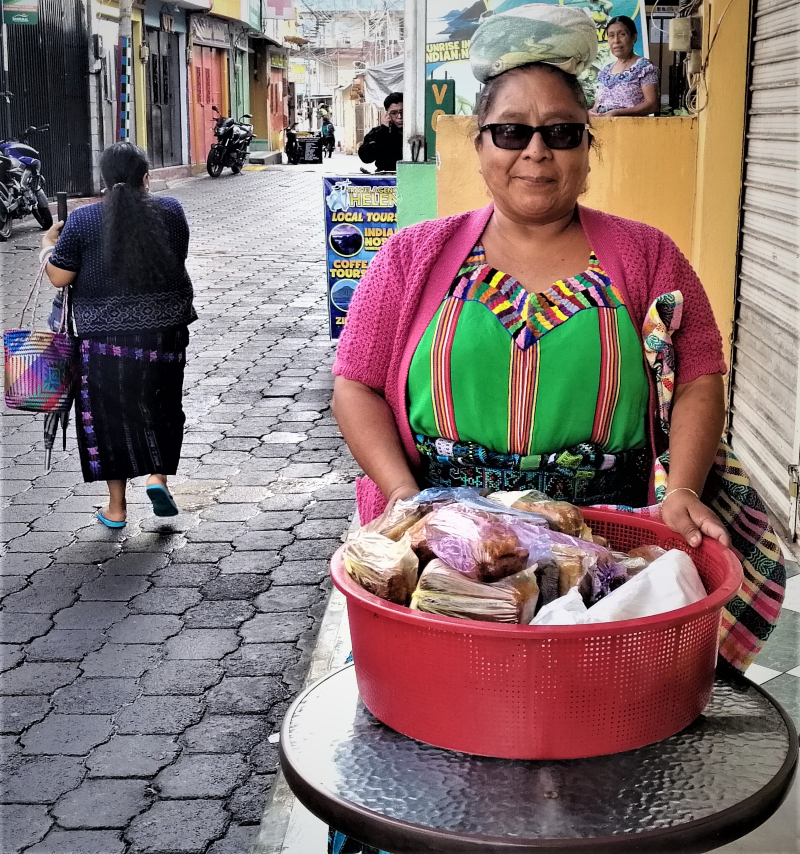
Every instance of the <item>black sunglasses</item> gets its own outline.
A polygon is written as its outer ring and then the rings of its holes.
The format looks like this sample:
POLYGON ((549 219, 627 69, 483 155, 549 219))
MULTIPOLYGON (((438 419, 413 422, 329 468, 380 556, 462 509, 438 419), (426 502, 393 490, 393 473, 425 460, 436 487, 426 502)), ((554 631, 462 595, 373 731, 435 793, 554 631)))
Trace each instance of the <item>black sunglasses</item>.
POLYGON ((544 144, 552 150, 564 150, 575 149, 581 145, 585 131, 590 129, 590 125, 583 123, 561 123, 539 126, 533 126, 517 123, 494 123, 479 127, 480 132, 490 131, 493 143, 497 147, 504 150, 525 150, 536 132, 540 133, 544 144))

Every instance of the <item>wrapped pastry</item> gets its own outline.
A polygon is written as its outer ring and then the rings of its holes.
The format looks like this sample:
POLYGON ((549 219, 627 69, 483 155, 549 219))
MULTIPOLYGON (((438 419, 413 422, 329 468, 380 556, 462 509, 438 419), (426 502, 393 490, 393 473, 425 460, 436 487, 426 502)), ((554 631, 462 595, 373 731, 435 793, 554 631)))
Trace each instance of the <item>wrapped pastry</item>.
POLYGON ((423 572, 412 597, 411 608, 419 611, 445 616, 501 623, 528 623, 534 613, 539 594, 535 566, 497 582, 486 584, 472 579, 435 558, 423 572))
POLYGON ((511 523, 498 516, 460 503, 439 508, 426 519, 427 542, 430 550, 450 567, 476 580, 495 581, 526 569, 529 561, 529 551, 523 547, 511 523))
POLYGON ((660 557, 666 554, 666 550, 657 545, 643 545, 633 549, 628 553, 630 558, 639 558, 645 560, 648 565, 660 557))
POLYGON ((548 521, 551 529, 576 537, 580 536, 584 523, 583 514, 579 508, 565 501, 557 501, 550 498, 544 493, 534 490, 528 490, 517 493, 496 493, 490 497, 505 504, 507 500, 500 496, 507 496, 514 499, 507 506, 516 509, 539 514, 545 517, 548 521))
POLYGON ((406 605, 417 584, 419 560, 412 549, 409 535, 404 535, 396 542, 378 533, 367 531, 362 529, 350 537, 346 542, 343 555, 345 566, 350 576, 367 591, 383 599, 397 604, 406 605))
POLYGON ((427 511, 415 499, 397 501, 380 516, 361 529, 366 532, 380 534, 389 539, 396 542, 412 527, 423 518, 427 511))
POLYGON ((585 598, 589 595, 591 588, 591 571, 598 563, 597 555, 579 546, 570 546, 562 544, 555 544, 551 547, 558 567, 558 595, 563 596, 574 587, 578 587, 581 593, 585 598))
POLYGON ((537 610, 543 606, 550 603, 559 598, 559 590, 560 574, 558 565, 554 557, 541 559, 535 564, 537 582, 540 589, 540 593, 537 610))
POLYGON ((612 553, 614 558, 625 567, 629 578, 633 577, 643 570, 658 558, 667 553, 664 549, 656 545, 646 545, 635 548, 628 554, 616 552, 612 553))
POLYGON ((410 528, 408 532, 412 548, 419 558, 420 568, 424 568, 435 556, 428 543, 428 538, 426 522, 430 514, 427 514, 410 528))

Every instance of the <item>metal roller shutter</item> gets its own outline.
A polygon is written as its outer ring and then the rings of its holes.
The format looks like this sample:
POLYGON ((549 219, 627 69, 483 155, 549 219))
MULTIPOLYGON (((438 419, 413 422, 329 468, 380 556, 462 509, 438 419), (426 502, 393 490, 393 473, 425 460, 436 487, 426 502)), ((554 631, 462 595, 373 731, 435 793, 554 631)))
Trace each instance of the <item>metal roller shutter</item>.
POLYGON ((755 0, 749 107, 747 130, 732 382, 730 428, 733 447, 780 526, 795 537, 797 501, 790 486, 790 467, 800 464, 800 395, 798 369, 800 361, 800 4, 795 0, 755 0))

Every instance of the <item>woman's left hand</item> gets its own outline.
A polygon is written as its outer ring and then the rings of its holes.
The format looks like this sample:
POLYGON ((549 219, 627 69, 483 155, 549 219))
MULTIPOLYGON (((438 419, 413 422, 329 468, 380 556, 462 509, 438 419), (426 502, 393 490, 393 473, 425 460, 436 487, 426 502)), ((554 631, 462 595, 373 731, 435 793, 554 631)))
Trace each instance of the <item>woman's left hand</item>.
POLYGON ((62 229, 64 225, 64 221, 58 221, 53 224, 47 232, 42 237, 42 248, 50 246, 55 246, 57 243, 62 229))
POLYGON ((661 505, 661 519, 670 529, 683 536, 692 548, 701 545, 703 535, 717 540, 725 547, 731 547, 730 537, 716 514, 691 492, 684 490, 679 490, 669 495, 661 505))

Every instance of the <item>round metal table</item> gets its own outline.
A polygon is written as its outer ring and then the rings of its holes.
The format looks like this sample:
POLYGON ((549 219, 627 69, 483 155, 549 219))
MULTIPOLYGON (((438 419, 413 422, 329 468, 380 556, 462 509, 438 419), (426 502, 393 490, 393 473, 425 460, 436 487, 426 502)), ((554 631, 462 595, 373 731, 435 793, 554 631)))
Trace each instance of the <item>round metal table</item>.
MULTIPOLYGON (((765 691, 745 680, 717 681, 706 712, 683 732, 644 748, 603 757, 564 761, 511 761, 454 753, 414 741, 384 726, 366 710, 358 695, 354 668, 351 664, 317 682, 299 696, 286 715, 281 734, 281 764, 289 786, 309 811, 352 837, 395 854, 495 852, 506 854, 562 852, 708 852, 749 832, 771 816, 785 798, 797 769, 798 745, 796 729, 785 711, 765 691)), ((470 714, 469 709, 452 709, 453 715, 470 714)))

